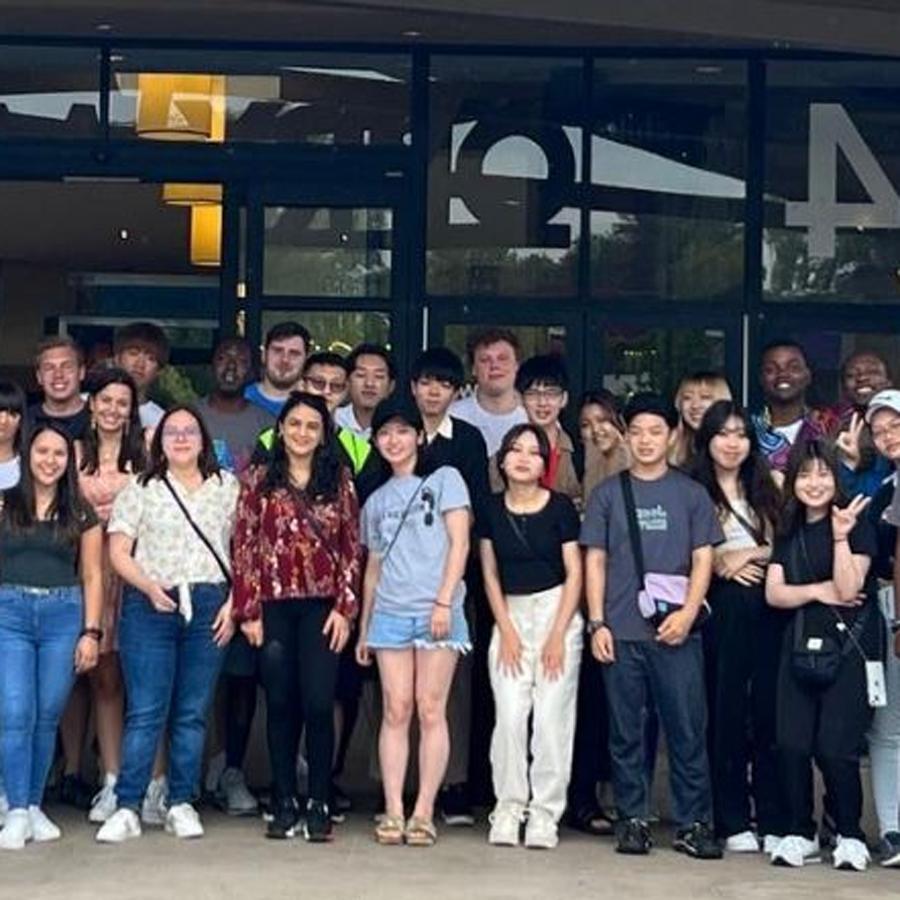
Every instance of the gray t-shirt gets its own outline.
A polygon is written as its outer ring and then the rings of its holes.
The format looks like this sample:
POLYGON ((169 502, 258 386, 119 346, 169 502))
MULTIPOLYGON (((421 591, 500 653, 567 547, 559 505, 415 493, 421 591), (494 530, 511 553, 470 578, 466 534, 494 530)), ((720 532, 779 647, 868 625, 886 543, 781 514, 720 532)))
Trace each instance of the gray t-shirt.
MULTIPOLYGON (((455 467, 443 466, 424 478, 414 475, 392 478, 369 497, 362 511, 362 541, 367 548, 383 560, 375 596, 375 608, 394 615, 412 617, 430 614, 443 578, 449 546, 449 540, 443 514, 451 510, 471 507, 466 484, 455 467)), ((465 587, 461 580, 452 599, 454 605, 463 603, 465 587)))
POLYGON ((211 435, 218 463, 224 469, 238 475, 242 473, 248 466, 260 432, 273 425, 275 420, 268 412, 259 407, 249 403, 238 413, 224 413, 210 406, 208 398, 203 398, 197 407, 211 435))
MULTIPOLYGON (((663 477, 653 481, 631 478, 640 531, 645 572, 690 575, 692 551, 706 545, 718 545, 724 538, 712 501, 703 487, 677 470, 670 468, 663 477)), ((621 485, 618 477, 610 477, 596 487, 589 497, 579 541, 583 546, 601 548, 607 552, 606 583, 604 615, 616 639, 623 640, 653 640, 656 631, 639 613, 637 598, 640 587, 629 540, 628 525, 621 485)))

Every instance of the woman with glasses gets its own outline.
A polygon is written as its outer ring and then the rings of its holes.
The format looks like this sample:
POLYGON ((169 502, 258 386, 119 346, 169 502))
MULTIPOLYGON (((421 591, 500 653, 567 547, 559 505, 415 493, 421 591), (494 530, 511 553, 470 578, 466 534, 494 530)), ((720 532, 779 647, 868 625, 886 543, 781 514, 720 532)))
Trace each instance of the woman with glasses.
POLYGON ((152 438, 148 468, 116 497, 108 528, 112 566, 126 583, 119 630, 120 654, 127 696, 122 768, 116 787, 118 808, 97 833, 99 842, 117 843, 142 834, 138 811, 150 780, 156 748, 164 729, 168 727, 169 771, 169 806, 165 821, 165 831, 183 839, 203 836, 203 825, 191 802, 200 776, 206 716, 227 644, 233 634, 228 563, 239 484, 233 475, 219 469, 210 437, 199 415, 189 407, 177 406, 165 413, 152 438))

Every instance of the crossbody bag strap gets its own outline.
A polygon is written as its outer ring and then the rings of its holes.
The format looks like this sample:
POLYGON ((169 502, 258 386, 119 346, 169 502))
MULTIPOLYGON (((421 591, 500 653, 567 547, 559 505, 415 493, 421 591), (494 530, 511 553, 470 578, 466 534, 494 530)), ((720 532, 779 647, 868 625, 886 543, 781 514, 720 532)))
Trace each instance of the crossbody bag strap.
POLYGON ((167 475, 163 475, 162 480, 186 519, 194 531, 215 559, 225 579, 227 586, 231 588, 233 581, 231 572, 212 543, 193 518, 186 506, 179 496, 173 485, 169 481, 167 475))
POLYGON ((379 560, 382 567, 388 558, 398 539, 405 523, 409 515, 413 504, 415 500, 420 494, 430 476, 430 474, 423 477, 412 493, 404 509, 399 523, 384 553, 379 560))
POLYGON ((645 572, 640 533, 638 524, 636 507, 630 474, 626 469, 619 473, 620 486, 622 491, 631 546, 640 587, 643 589, 645 578, 645 572))
POLYGON ((322 527, 316 518, 310 505, 301 491, 292 487, 291 490, 295 503, 302 518, 313 532, 318 542, 332 560, 334 565, 339 569, 339 559, 338 555, 329 544, 327 537, 322 529, 322 527))
POLYGON ((748 519, 736 510, 727 498, 724 499, 729 512, 744 530, 755 542, 759 547, 764 546, 768 543, 764 537, 764 530, 761 528, 754 527, 748 519))

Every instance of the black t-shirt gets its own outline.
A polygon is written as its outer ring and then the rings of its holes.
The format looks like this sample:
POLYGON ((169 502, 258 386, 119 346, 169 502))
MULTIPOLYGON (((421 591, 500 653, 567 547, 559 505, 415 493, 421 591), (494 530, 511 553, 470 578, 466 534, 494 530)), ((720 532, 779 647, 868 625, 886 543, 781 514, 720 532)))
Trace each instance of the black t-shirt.
MULTIPOLYGON (((26 531, 12 531, 6 522, 0 522, 0 582, 7 584, 26 585, 32 587, 51 588, 72 586, 79 583, 78 562, 79 540, 68 540, 53 522, 39 522, 26 531)), ((99 523, 95 513, 88 507, 79 528, 83 532, 99 523)))
MULTIPOLYGON (((771 562, 782 565, 786 584, 794 585, 814 583, 833 580, 833 537, 830 516, 811 524, 804 524, 798 532, 788 537, 775 540, 771 562)), ((877 553, 877 542, 874 528, 868 520, 861 519, 850 533, 849 541, 851 553, 875 557, 877 553)), ((823 628, 833 626, 836 620, 833 609, 822 603, 814 602, 806 605, 806 629, 811 633, 821 632, 823 628)), ((863 587, 868 603, 875 595, 877 587, 871 566, 863 587)), ((843 607, 838 612, 849 625, 858 616, 858 609, 843 607)))
POLYGON ((543 508, 537 512, 523 515, 510 512, 506 507, 504 493, 493 494, 484 505, 483 515, 477 524, 479 538, 491 539, 498 566, 500 581, 504 593, 514 595, 535 593, 561 584, 566 580, 562 549, 564 543, 577 542, 580 529, 580 520, 572 501, 565 495, 551 491, 549 499, 543 508))
POLYGON ((41 403, 37 403, 28 408, 27 419, 29 427, 33 428, 42 423, 51 422, 67 433, 74 442, 83 439, 90 426, 90 412, 87 403, 77 413, 66 416, 56 416, 50 415, 45 412, 41 403))

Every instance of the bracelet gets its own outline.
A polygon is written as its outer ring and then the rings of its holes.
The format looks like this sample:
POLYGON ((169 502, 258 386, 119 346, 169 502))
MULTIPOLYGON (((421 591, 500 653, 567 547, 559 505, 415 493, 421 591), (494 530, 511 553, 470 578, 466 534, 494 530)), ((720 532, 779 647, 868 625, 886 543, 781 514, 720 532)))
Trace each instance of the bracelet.
POLYGON ((833 542, 835 545, 848 542, 848 538, 844 537, 846 538, 834 539, 833 542))
POLYGON ((895 619, 890 622, 889 628, 892 634, 896 634, 900 633, 900 619, 895 619))
POLYGON ((611 630, 605 620, 601 618, 596 619, 590 619, 586 625, 586 631, 591 637, 599 631, 604 628, 611 630))
POLYGON ((450 609, 452 604, 448 603, 444 603, 437 600, 435 600, 433 605, 443 608, 450 609))
POLYGON ((81 630, 79 637, 90 637, 94 639, 98 642, 102 640, 104 633, 103 628, 87 626, 81 630))

